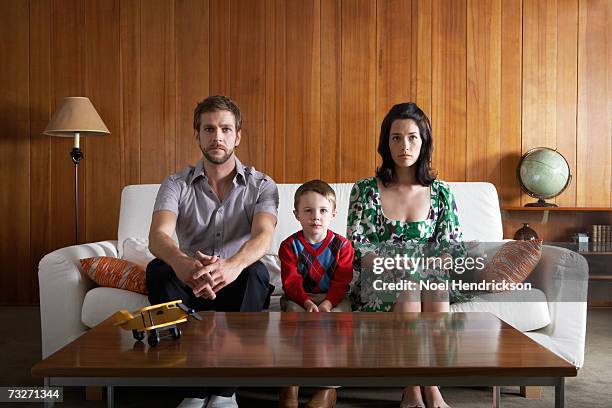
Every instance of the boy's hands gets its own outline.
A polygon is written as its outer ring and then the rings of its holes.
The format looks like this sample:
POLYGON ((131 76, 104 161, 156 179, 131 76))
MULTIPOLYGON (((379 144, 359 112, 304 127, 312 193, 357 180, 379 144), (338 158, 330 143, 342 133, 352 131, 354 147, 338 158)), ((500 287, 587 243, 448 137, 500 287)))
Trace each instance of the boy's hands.
POLYGON ((326 300, 325 299, 322 303, 317 306, 311 299, 309 299, 304 302, 304 307, 307 312, 330 312, 333 307, 333 306, 330 301, 326 300))
POLYGON ((319 308, 312 300, 309 299, 304 302, 304 308, 305 308, 307 312, 318 312, 320 311, 319 308))
POLYGON ((329 300, 325 300, 319 304, 318 307, 319 312, 330 312, 333 307, 333 306, 329 300))

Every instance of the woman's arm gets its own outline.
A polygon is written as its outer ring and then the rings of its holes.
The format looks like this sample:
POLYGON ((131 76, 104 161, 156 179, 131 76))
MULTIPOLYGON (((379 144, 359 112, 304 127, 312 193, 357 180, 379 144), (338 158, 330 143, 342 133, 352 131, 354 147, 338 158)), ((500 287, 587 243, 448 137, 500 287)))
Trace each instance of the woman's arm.
POLYGON ((376 209, 373 204, 371 187, 367 185, 368 178, 355 183, 351 191, 347 222, 347 238, 350 240, 354 250, 354 266, 357 271, 361 264, 363 258, 373 258, 376 254, 379 241, 375 220, 376 213, 376 209))
POLYGON ((438 192, 439 196, 438 202, 439 208, 434 235, 434 241, 437 245, 438 256, 445 254, 454 258, 465 256, 466 252, 463 242, 463 237, 459 221, 457 207, 453 193, 448 184, 440 181, 439 190, 438 192))

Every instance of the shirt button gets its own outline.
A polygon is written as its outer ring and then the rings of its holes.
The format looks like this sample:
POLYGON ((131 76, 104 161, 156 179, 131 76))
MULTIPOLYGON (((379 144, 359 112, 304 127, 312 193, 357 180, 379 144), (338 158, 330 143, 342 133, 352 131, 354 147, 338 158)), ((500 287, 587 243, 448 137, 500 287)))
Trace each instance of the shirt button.
POLYGON ((223 213, 224 209, 223 207, 219 209, 219 213, 223 213))

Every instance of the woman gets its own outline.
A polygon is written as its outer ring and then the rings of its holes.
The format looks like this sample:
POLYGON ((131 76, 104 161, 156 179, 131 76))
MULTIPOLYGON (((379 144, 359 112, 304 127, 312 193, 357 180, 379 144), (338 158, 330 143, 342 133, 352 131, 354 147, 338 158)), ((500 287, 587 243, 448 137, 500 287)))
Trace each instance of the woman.
MULTIPOLYGON (((430 120, 415 103, 404 103, 393 106, 382 122, 378 150, 382 158, 382 165, 376 170, 376 177, 365 178, 357 182, 352 190, 348 218, 348 236, 353 243, 355 251, 355 271, 372 267, 375 257, 389 255, 384 247, 405 248, 420 242, 436 248, 437 253, 453 255, 462 252, 461 236, 454 197, 448 185, 437 179, 430 163, 433 149, 430 120)), ((424 291, 416 290, 392 294, 376 291, 362 275, 354 284, 351 295, 355 309, 362 311, 428 312, 449 312, 448 291, 424 291)), ((405 388, 400 407, 425 407, 420 387, 410 386, 405 388)), ((424 396, 428 407, 448 407, 437 386, 424 387, 424 396)), ((414 279, 446 280, 449 276, 445 273, 425 274, 409 275, 414 279)))

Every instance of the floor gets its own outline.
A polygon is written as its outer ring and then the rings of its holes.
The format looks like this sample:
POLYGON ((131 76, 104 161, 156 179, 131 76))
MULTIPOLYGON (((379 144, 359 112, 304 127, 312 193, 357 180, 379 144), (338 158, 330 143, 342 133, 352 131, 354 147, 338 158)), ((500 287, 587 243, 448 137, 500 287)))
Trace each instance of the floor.
MULTIPOLYGON (((569 378, 566 382, 566 408, 589 407, 612 408, 612 309, 588 309, 585 365, 576 378, 569 378)), ((39 311, 37 307, 0 307, 0 318, 3 323, 0 327, 0 349, 4 350, 0 356, 0 386, 41 386, 42 382, 31 378, 30 369, 41 357, 39 311)), ((384 408, 397 408, 401 393, 400 388, 340 388, 337 408, 377 407, 384 408)), ((118 390, 118 406, 128 408, 145 407, 175 407, 183 396, 182 391, 163 388, 130 388, 118 390)), ((452 408, 478 408, 491 407, 491 390, 487 388, 445 388, 441 391, 452 408)), ((542 400, 526 400, 518 395, 518 387, 502 388, 501 406, 513 408, 554 407, 553 387, 545 387, 542 400)), ((238 394, 240 407, 272 408, 276 406, 277 389, 249 389, 240 389, 238 394)), ((64 403, 56 405, 61 408, 84 407, 105 407, 105 401, 85 401, 83 387, 66 387, 64 391, 64 403)), ((12 405, 18 408, 41 406, 37 404, 20 403, 12 405)), ((306 397, 311 390, 305 389, 303 393, 306 397)), ((0 403, 2 407, 10 407, 8 403, 0 403)))

